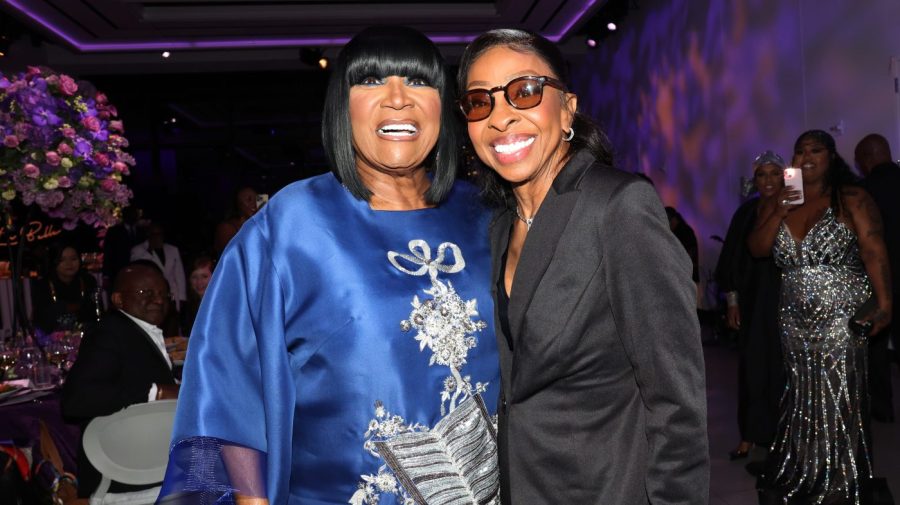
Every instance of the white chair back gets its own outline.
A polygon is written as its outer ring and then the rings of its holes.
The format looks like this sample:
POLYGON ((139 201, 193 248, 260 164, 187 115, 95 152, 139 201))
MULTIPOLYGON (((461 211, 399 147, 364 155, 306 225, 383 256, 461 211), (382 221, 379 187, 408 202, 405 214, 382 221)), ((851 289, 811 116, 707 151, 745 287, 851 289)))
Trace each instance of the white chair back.
POLYGON ((102 475, 102 481, 91 498, 91 504, 120 502, 123 498, 125 503, 136 503, 143 500, 143 495, 153 494, 148 503, 154 503, 155 494, 142 491, 135 493, 121 493, 121 495, 133 495, 129 500, 124 496, 106 495, 112 480, 126 484, 141 485, 156 483, 163 480, 167 462, 177 400, 164 400, 133 405, 114 414, 93 419, 86 428, 83 435, 83 446, 88 459, 102 475))

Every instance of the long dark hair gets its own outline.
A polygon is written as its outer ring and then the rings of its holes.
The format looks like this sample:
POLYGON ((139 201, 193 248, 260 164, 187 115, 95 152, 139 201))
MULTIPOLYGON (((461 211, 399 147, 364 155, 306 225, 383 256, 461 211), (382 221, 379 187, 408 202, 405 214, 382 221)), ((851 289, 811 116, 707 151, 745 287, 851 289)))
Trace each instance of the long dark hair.
POLYGON ((810 140, 823 144, 829 153, 830 161, 824 179, 825 187, 830 191, 831 207, 840 214, 842 209, 841 190, 848 185, 858 185, 860 180, 852 171, 849 165, 836 150, 836 144, 834 138, 824 130, 813 129, 802 133, 794 143, 794 153, 796 154, 802 142, 810 140))
MULTIPOLYGON (((462 56, 457 77, 458 90, 465 90, 470 69, 474 62, 489 49, 496 47, 507 47, 517 52, 533 54, 541 58, 551 69, 555 77, 564 82, 568 82, 569 77, 566 64, 561 52, 555 43, 536 33, 518 29, 494 29, 480 35, 468 45, 462 56)), ((613 165, 613 153, 610 141, 606 135, 588 116, 576 111, 572 125, 575 132, 573 138, 570 142, 569 156, 581 150, 587 150, 599 161, 607 165, 613 165)), ((484 196, 489 202, 498 205, 511 205, 513 201, 509 184, 492 170, 482 167, 478 172, 478 181, 484 196)))
POLYGON ((418 31, 407 27, 380 26, 367 28, 355 36, 341 51, 329 79, 322 122, 322 142, 332 171, 356 198, 368 201, 372 193, 359 178, 356 167, 356 155, 353 145, 348 103, 351 86, 361 83, 364 78, 372 76, 383 78, 394 75, 424 79, 439 91, 441 102, 440 133, 435 147, 425 162, 426 169, 433 172, 432 183, 425 196, 429 203, 438 203, 447 195, 455 179, 458 159, 457 142, 459 127, 454 115, 454 103, 455 93, 443 58, 434 43, 418 31))

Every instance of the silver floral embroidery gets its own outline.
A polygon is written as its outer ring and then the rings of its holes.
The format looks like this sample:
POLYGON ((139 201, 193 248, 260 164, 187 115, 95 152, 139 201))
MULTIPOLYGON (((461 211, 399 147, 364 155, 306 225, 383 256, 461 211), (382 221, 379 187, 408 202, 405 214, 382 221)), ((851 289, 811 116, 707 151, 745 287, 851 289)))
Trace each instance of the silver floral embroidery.
MULTIPOLYGON (((408 245, 411 254, 388 252, 387 257, 391 264, 400 271, 413 276, 429 275, 432 288, 423 290, 430 298, 422 300, 415 294, 411 303, 413 307, 408 319, 401 321, 400 328, 403 332, 417 331, 415 337, 421 352, 428 348, 431 352, 429 365, 447 366, 451 374, 444 379, 440 399, 442 416, 452 411, 462 402, 473 395, 486 391, 488 383, 476 382, 473 387, 470 375, 463 376, 461 371, 467 360, 469 350, 477 346, 475 333, 486 328, 487 324, 478 318, 477 299, 462 300, 449 281, 445 283, 438 279, 439 273, 458 273, 466 267, 460 248, 456 244, 445 242, 438 247, 434 258, 431 257, 431 247, 423 240, 411 240, 408 245), (453 262, 445 264, 445 259, 453 262)), ((414 505, 414 501, 406 492, 386 465, 381 465, 376 474, 361 475, 357 490, 349 500, 350 505, 377 505, 383 494, 394 494, 403 505, 414 505)), ((417 431, 430 431, 428 426, 407 423, 403 417, 389 413, 380 401, 375 401, 375 416, 370 422, 365 435, 364 449, 372 455, 380 458, 374 442, 387 440, 399 434, 417 431)))

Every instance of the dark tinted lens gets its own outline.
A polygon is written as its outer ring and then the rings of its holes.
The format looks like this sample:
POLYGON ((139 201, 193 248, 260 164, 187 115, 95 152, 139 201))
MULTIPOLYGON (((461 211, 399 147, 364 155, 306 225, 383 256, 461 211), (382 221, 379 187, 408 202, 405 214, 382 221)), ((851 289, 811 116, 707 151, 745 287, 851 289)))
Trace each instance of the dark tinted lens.
POLYGON ((526 109, 534 107, 540 104, 542 96, 542 85, 538 79, 530 78, 523 78, 525 79, 516 80, 507 85, 507 94, 509 99, 516 108, 522 109, 526 109))
POLYGON ((492 108, 491 103, 491 98, 487 91, 480 90, 474 90, 465 94, 460 101, 461 107, 468 121, 475 121, 483 119, 489 116, 492 108))

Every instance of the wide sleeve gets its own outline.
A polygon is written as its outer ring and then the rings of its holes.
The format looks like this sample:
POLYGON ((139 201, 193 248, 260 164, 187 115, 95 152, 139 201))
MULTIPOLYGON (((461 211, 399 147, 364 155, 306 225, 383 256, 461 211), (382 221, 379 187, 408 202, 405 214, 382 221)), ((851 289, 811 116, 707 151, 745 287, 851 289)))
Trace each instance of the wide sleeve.
POLYGON ((255 219, 248 222, 225 250, 204 297, 191 334, 176 416, 169 464, 160 497, 160 503, 230 503, 238 497, 267 498, 270 503, 286 503, 291 464, 291 440, 295 391, 291 377, 285 341, 284 297, 279 275, 272 261, 273 245, 267 235, 264 219, 255 219))
POLYGON ((650 504, 707 504, 709 473, 704 365, 690 259, 669 229, 661 203, 652 187, 641 180, 621 185, 611 195, 603 221, 601 242, 604 246, 605 270, 616 327, 633 367, 646 415, 646 436, 649 447, 646 488, 650 504))

